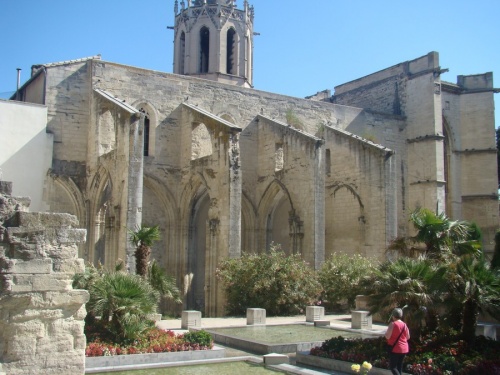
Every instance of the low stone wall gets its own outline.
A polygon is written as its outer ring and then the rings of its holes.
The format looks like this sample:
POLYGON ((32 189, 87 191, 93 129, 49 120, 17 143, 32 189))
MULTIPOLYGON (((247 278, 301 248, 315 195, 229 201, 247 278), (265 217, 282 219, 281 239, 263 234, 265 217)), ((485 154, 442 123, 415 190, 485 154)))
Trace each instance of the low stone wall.
POLYGON ((86 358, 86 373, 97 372, 104 372, 110 368, 116 369, 118 367, 133 366, 139 367, 143 365, 151 365, 168 363, 173 362, 177 362, 196 361, 213 359, 225 357, 225 348, 214 346, 214 348, 210 350, 197 350, 163 353, 140 354, 124 355, 89 357, 86 358))
POLYGON ((67 214, 33 213, 27 212, 29 199, 10 197, 10 189, 4 188, 5 182, 0 191, 0 369, 10 375, 85 374, 85 353, 86 339, 83 331, 86 312, 85 305, 89 297, 87 290, 72 290, 72 278, 75 273, 84 271, 84 261, 77 257, 78 251, 77 244, 85 240, 86 230, 74 228, 78 226, 77 217, 67 214))
MULTIPOLYGON (((297 365, 304 364, 302 365, 312 366, 333 371, 338 371, 346 373, 352 373, 351 367, 353 363, 338 360, 315 356, 310 355, 308 351, 306 352, 296 352, 296 361, 297 365)), ((387 369, 383 369, 372 367, 369 373, 371 375, 392 375, 391 371, 387 369)), ((407 373, 403 373, 404 375, 408 375, 407 373)))

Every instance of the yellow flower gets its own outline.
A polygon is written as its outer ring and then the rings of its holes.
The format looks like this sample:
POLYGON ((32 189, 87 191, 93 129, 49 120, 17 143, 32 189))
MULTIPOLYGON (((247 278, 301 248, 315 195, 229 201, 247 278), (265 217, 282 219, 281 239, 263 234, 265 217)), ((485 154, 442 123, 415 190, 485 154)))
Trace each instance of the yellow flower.
POLYGON ((372 365, 366 361, 364 363, 363 361, 362 367, 367 370, 370 371, 372 367, 372 365))
POLYGON ((361 366, 358 364, 354 364, 351 366, 351 370, 357 373, 359 373, 361 366))

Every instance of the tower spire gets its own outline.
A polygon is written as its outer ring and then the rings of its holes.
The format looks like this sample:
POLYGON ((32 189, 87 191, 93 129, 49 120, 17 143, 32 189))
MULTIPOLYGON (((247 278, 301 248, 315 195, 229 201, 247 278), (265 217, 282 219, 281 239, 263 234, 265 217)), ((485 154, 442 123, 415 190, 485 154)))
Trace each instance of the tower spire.
POLYGON ((252 87, 253 73, 253 7, 250 7, 248 1, 244 0, 243 9, 238 9, 236 0, 187 0, 187 8, 184 7, 184 0, 180 0, 181 9, 179 13, 178 0, 175 0, 176 13, 175 17, 174 64, 174 73, 193 76, 246 87, 252 87))

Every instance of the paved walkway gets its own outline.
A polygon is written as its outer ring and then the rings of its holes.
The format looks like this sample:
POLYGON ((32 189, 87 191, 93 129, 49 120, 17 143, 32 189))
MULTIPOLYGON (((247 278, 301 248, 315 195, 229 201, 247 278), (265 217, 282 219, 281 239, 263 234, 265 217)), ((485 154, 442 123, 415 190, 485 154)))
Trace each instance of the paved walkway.
MULTIPOLYGON (((202 318, 201 326, 204 329, 226 327, 242 327, 246 326, 246 317, 225 317, 221 318, 202 318)), ((288 353, 290 364, 285 366, 290 373, 314 375, 330 374, 335 375, 345 375, 345 373, 328 371, 325 370, 300 368, 295 366, 295 353, 288 353)), ((329 320, 332 328, 351 329, 351 314, 347 315, 325 315, 324 320, 329 320)), ((306 323, 306 315, 299 315, 290 317, 266 317, 266 325, 294 324, 299 323, 306 323)), ((176 319, 162 320, 156 323, 159 328, 182 332, 181 325, 181 319, 176 319)), ((226 351, 226 358, 252 356, 262 358, 262 356, 257 354, 229 347, 225 347, 226 351)), ((372 324, 372 328, 371 332, 378 333, 384 333, 387 327, 386 325, 372 324)), ((223 346, 218 344, 216 346, 223 346)))
MULTIPOLYGON (((202 318, 201 327, 204 328, 208 328, 231 327, 246 326, 246 317, 224 317, 220 318, 202 318)), ((350 313, 345 315, 325 315, 324 320, 329 320, 331 327, 349 329, 351 328, 351 317, 350 313)), ((266 317, 266 324, 269 325, 304 323, 306 322, 306 315, 296 315, 298 316, 284 317, 266 317)), ((162 329, 181 330, 181 318, 176 319, 162 320, 157 322, 157 326, 162 329)), ((385 332, 387 325, 373 324, 371 329, 377 332, 385 332)))

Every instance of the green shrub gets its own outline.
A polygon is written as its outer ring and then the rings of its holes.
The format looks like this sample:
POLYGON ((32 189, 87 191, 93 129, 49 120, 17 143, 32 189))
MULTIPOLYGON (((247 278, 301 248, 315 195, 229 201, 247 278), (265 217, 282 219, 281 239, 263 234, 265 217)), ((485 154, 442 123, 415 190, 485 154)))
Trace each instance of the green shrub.
POLYGON ((145 317, 149 314, 155 313, 160 295, 144 278, 121 271, 122 266, 118 264, 114 271, 110 271, 103 268, 99 268, 89 265, 84 273, 75 275, 73 281, 73 287, 89 290, 90 298, 86 306, 87 312, 85 332, 92 336, 104 336, 117 344, 134 340, 151 327, 151 322, 145 317))
POLYGON ((183 335, 183 339, 187 342, 193 344, 198 344, 203 347, 211 347, 213 343, 212 336, 207 332, 203 330, 199 330, 201 331, 192 331, 188 332, 183 335))
POLYGON ((362 290, 359 285, 360 280, 364 277, 371 275, 376 267, 376 262, 371 259, 363 257, 358 254, 352 255, 348 255, 341 253, 335 253, 328 259, 327 259, 318 273, 318 278, 323 290, 322 298, 327 301, 331 305, 341 303, 345 299, 350 307, 354 306, 356 295, 361 294, 362 290))
POLYGON ((217 277, 222 282, 227 300, 226 312, 230 314, 239 315, 245 314, 247 308, 264 308, 269 316, 278 316, 298 314, 303 312, 306 306, 313 304, 317 301, 321 291, 321 287, 313 269, 297 255, 288 256, 280 250, 278 246, 273 246, 268 253, 258 254, 243 254, 241 258, 233 259, 226 259, 221 262, 217 270, 217 277))

